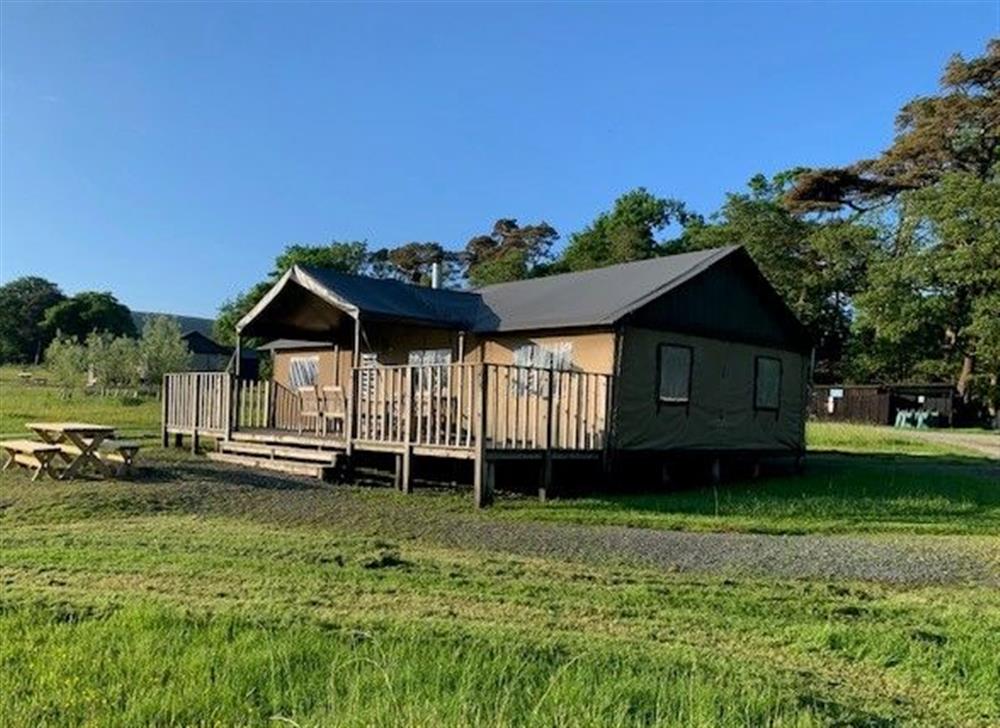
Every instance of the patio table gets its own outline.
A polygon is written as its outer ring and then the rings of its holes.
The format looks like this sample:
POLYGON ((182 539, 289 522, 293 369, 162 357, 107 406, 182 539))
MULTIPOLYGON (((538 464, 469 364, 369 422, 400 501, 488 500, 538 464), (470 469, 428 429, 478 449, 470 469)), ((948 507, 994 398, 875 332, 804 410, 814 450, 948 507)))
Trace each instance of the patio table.
POLYGON ((104 477, 112 477, 112 471, 96 454, 102 442, 114 434, 114 427, 88 423, 70 422, 50 422, 48 423, 28 423, 26 427, 33 431, 46 443, 61 446, 60 456, 69 464, 60 474, 60 479, 66 479, 74 476, 90 464, 104 477))

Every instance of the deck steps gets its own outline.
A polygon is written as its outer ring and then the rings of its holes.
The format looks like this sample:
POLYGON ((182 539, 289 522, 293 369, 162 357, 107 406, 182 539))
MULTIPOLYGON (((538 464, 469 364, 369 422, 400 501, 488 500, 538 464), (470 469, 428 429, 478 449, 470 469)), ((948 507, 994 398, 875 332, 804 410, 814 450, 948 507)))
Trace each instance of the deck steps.
POLYGON ((276 445, 256 442, 227 440, 218 442, 218 451, 221 453, 247 456, 265 459, 276 460, 306 461, 312 463, 318 463, 328 466, 335 466, 340 453, 328 450, 321 450, 314 448, 276 445))
POLYGON ((324 465, 297 461, 259 457, 221 452, 210 452, 206 454, 210 460, 257 469, 271 470, 296 475, 324 479, 333 468, 331 464, 324 465))
POLYGON ((307 431, 300 433, 259 428, 250 430, 233 431, 228 442, 239 442, 262 443, 274 446, 307 447, 317 450, 323 449, 330 450, 344 450, 346 443, 344 439, 333 436, 321 436, 314 432, 307 431))

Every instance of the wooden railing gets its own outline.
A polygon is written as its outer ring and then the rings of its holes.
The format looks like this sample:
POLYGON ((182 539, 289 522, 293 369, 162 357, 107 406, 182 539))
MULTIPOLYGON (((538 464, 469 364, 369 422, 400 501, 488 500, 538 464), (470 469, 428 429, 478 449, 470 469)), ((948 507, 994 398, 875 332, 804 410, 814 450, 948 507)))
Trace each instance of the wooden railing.
POLYGON ((189 372, 165 374, 163 379, 162 418, 164 433, 189 434, 202 433, 214 435, 226 434, 229 428, 228 415, 231 409, 232 392, 230 375, 225 372, 189 372))
POLYGON ((512 450, 522 449, 599 450, 606 445, 609 419, 610 376, 604 374, 488 364, 486 368, 486 425, 487 447, 491 449, 512 450))
POLYGON ((354 436, 356 440, 383 443, 408 443, 416 445, 471 449, 474 443, 476 396, 481 386, 477 379, 481 367, 473 364, 450 364, 452 365, 384 366, 354 369, 353 376, 354 406, 353 410, 354 436))
POLYGON ((240 380, 235 383, 235 414, 233 422, 236 429, 270 429, 293 432, 316 432, 319 424, 316 417, 303 417, 300 397, 298 393, 275 381, 240 380))
MULTIPOLYGON (((358 443, 417 446, 450 449, 472 449, 480 446, 495 450, 599 450, 607 446, 611 379, 610 375, 493 364, 377 366, 353 369, 347 437, 358 443)), ((221 435, 240 429, 266 429, 317 432, 315 417, 303 418, 298 393, 272 381, 233 380, 228 373, 167 374, 164 380, 164 432, 221 435)))

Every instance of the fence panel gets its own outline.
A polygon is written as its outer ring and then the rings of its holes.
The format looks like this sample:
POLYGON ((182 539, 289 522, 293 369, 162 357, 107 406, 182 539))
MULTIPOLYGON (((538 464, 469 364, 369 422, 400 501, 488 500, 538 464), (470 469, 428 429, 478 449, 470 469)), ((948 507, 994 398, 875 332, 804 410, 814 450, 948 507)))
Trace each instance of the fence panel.
POLYGON ((232 377, 226 372, 184 372, 164 375, 163 410, 164 421, 163 426, 166 431, 186 433, 225 434, 227 430, 232 377))

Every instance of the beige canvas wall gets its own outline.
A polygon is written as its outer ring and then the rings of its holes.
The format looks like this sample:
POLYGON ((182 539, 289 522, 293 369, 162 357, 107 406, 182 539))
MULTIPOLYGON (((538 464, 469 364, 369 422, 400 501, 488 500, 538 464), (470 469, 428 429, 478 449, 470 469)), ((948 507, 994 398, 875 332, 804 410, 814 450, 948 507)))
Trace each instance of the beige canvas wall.
POLYGON ((611 374, 614 368, 614 334, 610 331, 577 331, 561 333, 496 334, 485 338, 472 338, 467 349, 466 362, 480 363, 485 355, 486 363, 501 364, 512 364, 514 359, 514 350, 525 344, 547 345, 552 346, 567 343, 572 345, 572 366, 574 370, 596 373, 611 374))
POLYGON ((630 327, 625 330, 622 349, 622 376, 618 378, 615 411, 615 446, 622 449, 664 450, 675 449, 745 450, 796 449, 804 447, 804 431, 808 358, 802 354, 760 346, 630 327), (671 343, 693 347, 693 360, 690 399, 687 405, 657 403, 657 352, 659 345, 671 343), (772 356, 782 361, 781 400, 777 413, 754 408, 755 357, 759 355, 772 356))
POLYGON ((407 364, 410 351, 418 350, 451 349, 453 361, 457 361, 458 353, 459 333, 453 330, 428 328, 419 326, 384 323, 370 323, 362 326, 366 337, 362 342, 362 351, 373 351, 377 353, 379 362, 386 365, 407 364))
POLYGON ((319 386, 334 385, 347 386, 351 364, 351 351, 342 349, 337 351, 331 348, 321 349, 302 349, 274 352, 273 380, 287 387, 291 385, 289 373, 291 359, 298 357, 314 356, 318 357, 318 382, 319 386))
MULTIPOLYGON (((536 334, 505 334, 481 338, 471 334, 464 336, 465 363, 481 363, 484 355, 486 363, 513 364, 514 349, 526 344, 548 345, 571 344, 572 368, 578 371, 612 374, 614 366, 614 333, 610 331, 573 332, 536 334)), ((432 349, 451 349, 453 361, 458 361, 460 335, 457 331, 390 324, 367 324, 361 351, 375 351, 382 365, 407 364, 410 351, 432 349)), ((291 359, 296 356, 319 356, 319 384, 346 383, 353 356, 348 346, 339 349, 340 366, 336 366, 335 351, 329 348, 317 349, 301 349, 277 352, 274 357, 274 380, 287 386, 289 382, 289 368, 291 359), (334 381, 338 370, 341 376, 334 381)))

